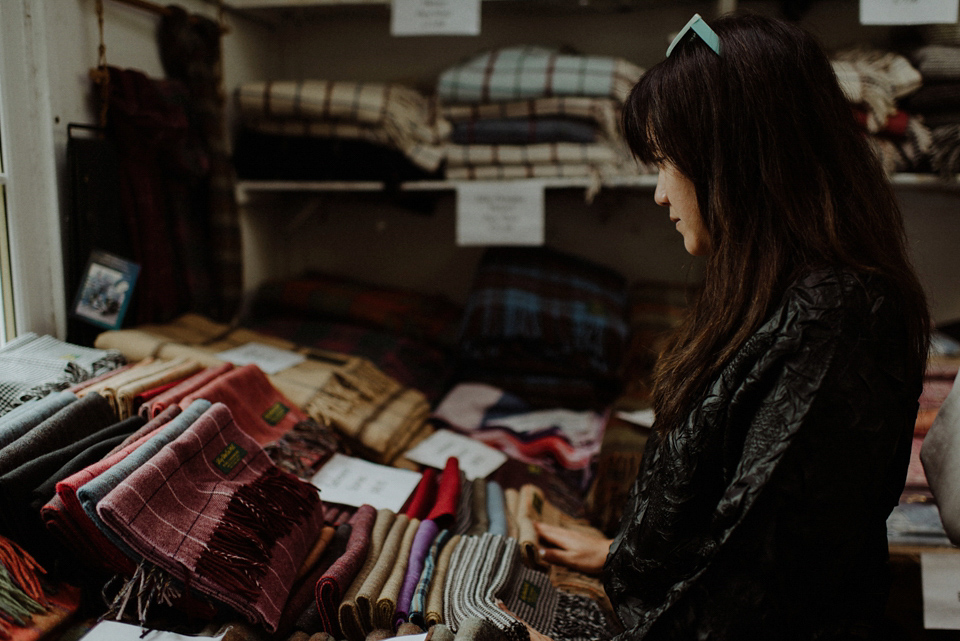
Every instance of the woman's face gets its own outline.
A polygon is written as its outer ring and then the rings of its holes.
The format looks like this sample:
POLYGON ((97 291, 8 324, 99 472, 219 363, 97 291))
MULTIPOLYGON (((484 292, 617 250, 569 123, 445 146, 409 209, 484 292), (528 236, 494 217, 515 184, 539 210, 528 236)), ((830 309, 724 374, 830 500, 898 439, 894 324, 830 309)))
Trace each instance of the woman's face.
POLYGON ((658 205, 669 207, 669 217, 683 237, 685 250, 693 256, 702 256, 708 254, 711 249, 710 238, 701 216, 693 182, 668 161, 664 161, 659 166, 659 173, 654 198, 658 205))

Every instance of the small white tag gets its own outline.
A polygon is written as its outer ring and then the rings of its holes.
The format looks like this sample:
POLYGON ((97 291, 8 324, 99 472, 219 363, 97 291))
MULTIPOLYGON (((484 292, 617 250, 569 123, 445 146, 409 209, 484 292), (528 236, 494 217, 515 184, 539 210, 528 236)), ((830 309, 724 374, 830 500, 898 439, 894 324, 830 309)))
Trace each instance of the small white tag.
POLYGON ((393 0, 391 16, 391 36, 456 35, 478 36, 480 31, 481 0, 393 0))
POLYGON ((299 353, 274 347, 260 343, 252 342, 241 346, 220 352, 216 356, 221 359, 239 366, 255 364, 267 374, 274 374, 305 361, 306 357, 299 353))
POLYGON ((925 629, 943 629, 960 630, 960 554, 921 553, 921 575, 925 629))
POLYGON ((321 490, 321 499, 326 502, 337 503, 358 507, 367 503, 377 509, 390 509, 398 513, 423 476, 418 472, 378 464, 337 453, 311 478, 311 483, 321 490))
POLYGON ((137 625, 105 620, 97 624, 82 637, 82 641, 208 641, 218 641, 224 638, 225 634, 214 637, 189 636, 170 632, 155 630, 146 630, 137 625))
POLYGON ((950 24, 958 22, 958 14, 960 14, 960 0, 860 0, 860 23, 866 25, 905 25, 928 24, 950 24))
POLYGON ((473 245, 515 245, 538 246, 544 244, 544 226, 545 212, 544 185, 542 181, 532 180, 510 180, 506 181, 473 181, 460 183, 457 187, 457 244, 462 246, 473 245))
POLYGON ((443 469, 450 456, 458 458, 458 465, 468 479, 485 478, 506 462, 507 456, 498 450, 468 437, 446 429, 436 431, 404 455, 408 460, 435 468, 443 469))

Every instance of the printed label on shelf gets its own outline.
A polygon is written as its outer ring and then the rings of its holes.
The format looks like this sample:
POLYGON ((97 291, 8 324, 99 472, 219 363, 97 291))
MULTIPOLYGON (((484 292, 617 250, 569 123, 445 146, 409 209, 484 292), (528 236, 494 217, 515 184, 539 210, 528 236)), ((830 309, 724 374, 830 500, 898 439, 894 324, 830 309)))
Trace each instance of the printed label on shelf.
POLYGON ((947 629, 956 630, 960 629, 960 554, 948 553, 922 553, 920 557, 921 563, 921 578, 925 629, 947 629))
POLYGON ((506 181, 478 181, 464 182, 457 185, 456 214, 457 244, 462 246, 473 245, 514 245, 537 246, 544 244, 544 222, 545 216, 544 183, 534 180, 510 180, 506 181))
POLYGON ((481 0, 391 0, 391 36, 464 35, 475 36, 480 35, 481 0))
POLYGON ((860 22, 864 25, 906 25, 929 24, 950 24, 958 22, 960 14, 960 0, 860 0, 860 22))
POLYGON ((423 476, 419 472, 382 465, 337 453, 312 477, 311 483, 322 491, 320 496, 323 501, 358 507, 367 503, 377 509, 387 508, 399 512, 423 476))

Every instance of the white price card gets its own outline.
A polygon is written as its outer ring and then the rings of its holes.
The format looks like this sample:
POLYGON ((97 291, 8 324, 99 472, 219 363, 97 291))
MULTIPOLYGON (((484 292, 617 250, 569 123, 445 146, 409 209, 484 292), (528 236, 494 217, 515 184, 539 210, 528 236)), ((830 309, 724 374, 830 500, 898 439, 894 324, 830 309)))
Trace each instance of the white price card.
POLYGON ((498 450, 478 441, 450 430, 440 429, 422 441, 404 455, 408 460, 432 467, 442 469, 449 457, 457 457, 458 465, 468 479, 485 478, 506 462, 507 456, 498 450))
POLYGON ((358 507, 367 503, 377 509, 387 508, 399 512, 423 476, 418 472, 382 465, 337 453, 332 456, 311 479, 311 483, 320 489, 321 500, 358 507))
POLYGON ((512 180, 508 181, 470 181, 457 184, 457 245, 543 245, 545 212, 544 185, 540 180, 512 180))
POLYGON ((476 36, 480 34, 481 0, 391 0, 391 36, 459 35, 476 36))
POLYGON ((190 636, 165 631, 144 629, 139 626, 113 621, 104 620, 97 624, 82 637, 82 641, 218 641, 224 638, 224 633, 214 637, 190 636))
POLYGON ((921 553, 921 578, 925 629, 943 629, 960 630, 960 554, 948 553, 921 553))
POLYGON ((860 0, 860 23, 866 25, 904 25, 956 23, 960 17, 960 0, 860 0))
POLYGON ((250 342, 238 347, 223 351, 216 354, 218 358, 239 366, 255 364, 267 374, 274 374, 305 361, 306 357, 299 353, 270 346, 262 343, 250 342))

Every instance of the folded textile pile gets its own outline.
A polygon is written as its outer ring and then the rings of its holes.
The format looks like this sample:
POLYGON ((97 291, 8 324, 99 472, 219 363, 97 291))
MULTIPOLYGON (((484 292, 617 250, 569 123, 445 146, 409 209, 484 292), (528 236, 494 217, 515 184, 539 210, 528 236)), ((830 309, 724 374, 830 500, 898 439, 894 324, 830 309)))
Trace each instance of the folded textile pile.
POLYGON ((147 325, 134 329, 103 332, 97 339, 97 346, 115 348, 131 361, 152 357, 170 358, 185 357, 207 366, 220 366, 224 362, 217 353, 251 343, 257 343, 297 352, 306 357, 304 361, 268 376, 269 382, 293 407, 283 407, 283 414, 296 415, 297 407, 321 425, 332 425, 344 436, 348 446, 371 460, 382 463, 391 463, 416 442, 429 434, 432 429, 427 422, 429 406, 423 393, 400 384, 365 358, 298 346, 294 343, 249 330, 216 323, 202 316, 188 314, 164 325, 147 325))
POLYGON ((432 416, 435 421, 503 452, 514 459, 548 468, 567 480, 573 488, 583 492, 591 482, 604 431, 604 416, 591 410, 577 411, 560 408, 537 410, 521 399, 496 387, 481 383, 459 383, 445 395, 435 409, 432 416))
POLYGON ((854 108, 854 113, 870 137, 872 145, 882 161, 888 173, 923 170, 927 165, 932 143, 931 133, 921 118, 917 117, 912 109, 901 106, 903 99, 920 89, 923 81, 920 73, 905 57, 895 53, 872 50, 849 50, 838 53, 831 62, 842 89, 854 108))
POLYGON ((123 356, 116 350, 95 349, 67 343, 50 336, 42 336, 29 332, 9 341, 0 348, 0 415, 29 400, 43 397, 55 391, 60 391, 118 368, 125 363, 123 356))
POLYGON ((399 84, 355 82, 311 79, 299 81, 254 82, 241 85, 235 94, 243 126, 235 147, 234 160, 239 176, 253 179, 374 180, 394 181, 421 179, 436 175, 443 159, 441 143, 449 136, 450 124, 437 116, 434 102, 413 89, 399 84))
POLYGON ((438 77, 437 94, 443 106, 443 115, 454 124, 450 142, 445 147, 447 179, 505 179, 547 177, 596 177, 636 174, 637 168, 618 132, 618 110, 629 91, 643 73, 642 69, 625 60, 611 57, 564 54, 543 47, 521 46, 489 51, 447 69, 438 77))
POLYGON ((420 294, 413 291, 370 284, 322 273, 308 273, 298 277, 264 282, 257 290, 242 322, 245 327, 292 341, 299 345, 355 355, 369 359, 379 368, 402 384, 422 392, 433 403, 446 387, 451 371, 451 353, 462 313, 461 308, 443 297, 420 294))
POLYGON ((458 349, 461 367, 456 380, 483 382, 513 393, 537 408, 599 409, 606 406, 619 391, 618 373, 627 335, 625 318, 626 280, 615 271, 592 262, 547 248, 490 248, 482 256, 466 305, 458 349))
POLYGON ((926 44, 912 51, 910 56, 923 78, 923 86, 907 98, 906 105, 913 113, 921 115, 925 123, 931 130, 930 166, 934 171, 945 177, 960 173, 960 43, 948 44, 926 44))

